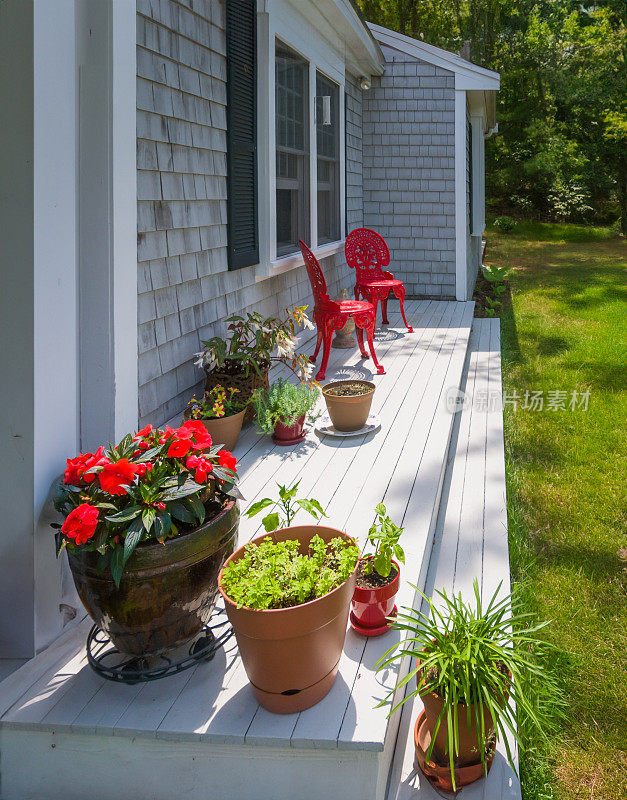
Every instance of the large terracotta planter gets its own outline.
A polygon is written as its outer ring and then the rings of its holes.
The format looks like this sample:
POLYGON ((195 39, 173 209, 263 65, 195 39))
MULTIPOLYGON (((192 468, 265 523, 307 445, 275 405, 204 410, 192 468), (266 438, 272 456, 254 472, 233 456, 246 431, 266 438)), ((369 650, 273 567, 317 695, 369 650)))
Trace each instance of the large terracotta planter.
POLYGON ((200 420, 210 435, 214 444, 221 444, 226 450, 231 451, 234 449, 240 434, 246 412, 246 408, 236 414, 227 417, 211 419, 200 419, 200 420))
POLYGON ((305 437, 304 424, 305 426, 305 414, 297 419, 294 425, 288 426, 281 423, 276 424, 272 437, 273 441, 278 445, 283 446, 290 446, 300 443, 305 437))
MULTIPOLYGON (((414 729, 414 737, 415 755, 414 766, 420 768, 433 786, 442 791, 449 792, 454 791, 449 762, 438 762, 432 753, 431 759, 427 760, 426 756, 431 740, 431 735, 425 712, 423 710, 416 721, 414 729)), ((454 766, 455 784, 455 791, 484 777, 486 770, 480 761, 466 766, 454 766)), ((491 767, 494 756, 492 751, 486 761, 487 772, 491 767)))
POLYGON ((138 545, 126 564, 119 588, 115 584, 109 570, 103 572, 97 569, 98 553, 81 551, 68 554, 74 582, 81 600, 94 622, 109 635, 110 639, 121 652, 134 656, 156 655, 183 644, 198 634, 209 620, 216 601, 218 574, 225 560, 235 549, 239 517, 239 512, 235 500, 229 500, 225 508, 216 516, 191 532, 169 540, 163 545, 157 542, 138 545))
POLYGON ((369 636, 378 636, 388 631, 391 625, 388 618, 395 613, 395 598, 398 591, 400 579, 400 567, 394 559, 392 562, 396 568, 396 574, 387 584, 374 588, 361 588, 356 584, 352 600, 351 623, 354 630, 362 635, 369 636))
POLYGON ((376 385, 368 381, 356 380, 343 380, 328 383, 322 389, 323 394, 332 423, 337 430, 346 432, 358 430, 366 425, 369 414, 376 385), (356 383, 362 384, 369 389, 366 393, 354 396, 339 396, 329 394, 329 390, 333 387, 340 387, 356 383))
MULTIPOLYGON (((259 367, 261 375, 251 368, 249 375, 237 372, 213 370, 206 372, 205 391, 210 391, 218 385, 228 388, 235 388, 240 391, 236 398, 243 403, 249 401, 256 389, 269 389, 269 380, 268 375, 270 364, 266 362, 259 367)), ((255 417, 254 404, 250 403, 245 410, 244 421, 252 421, 255 417)))
MULTIPOLYGON (((331 592, 318 599, 291 608, 271 610, 256 610, 245 607, 238 608, 223 591, 219 577, 219 587, 224 600, 227 614, 235 633, 241 657, 257 701, 266 709, 275 713, 293 713, 311 707, 328 693, 334 682, 345 640, 350 602, 354 590, 355 570, 346 581, 331 592)), ((326 542, 338 537, 354 543, 348 535, 336 529, 320 526, 296 526, 255 538, 254 543, 270 537, 276 542, 297 538, 301 544, 301 552, 306 552, 313 536, 317 534, 326 542)), ((244 554, 241 547, 225 563, 238 560, 244 554)))

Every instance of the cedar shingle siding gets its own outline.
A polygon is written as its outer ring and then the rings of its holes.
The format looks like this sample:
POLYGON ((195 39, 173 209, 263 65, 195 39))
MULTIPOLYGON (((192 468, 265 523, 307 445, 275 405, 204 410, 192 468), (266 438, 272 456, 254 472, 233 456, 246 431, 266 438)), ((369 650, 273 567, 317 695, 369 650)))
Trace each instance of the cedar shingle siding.
MULTIPOLYGON (((267 314, 281 313, 288 305, 312 303, 311 293, 304 266, 256 284, 252 266, 229 272, 227 257, 226 167, 226 77, 224 0, 137 0, 137 107, 139 423, 162 424, 182 411, 191 395, 202 387, 202 374, 193 364, 194 353, 200 349, 200 340, 225 332, 224 318, 231 314, 254 309, 267 314)), ((351 149, 353 153, 351 183, 355 203, 350 220, 359 225, 359 143, 360 91, 353 79, 351 149)), ((332 298, 337 295, 341 287, 353 285, 342 253, 325 259, 323 266, 332 298)))
POLYGON ((364 198, 364 224, 377 230, 387 241, 391 255, 390 268, 398 278, 404 281, 408 295, 455 298, 454 78, 452 72, 418 61, 392 61, 405 56, 384 47, 383 51, 387 61, 385 73, 381 78, 373 78, 371 90, 364 93, 363 112, 364 198))

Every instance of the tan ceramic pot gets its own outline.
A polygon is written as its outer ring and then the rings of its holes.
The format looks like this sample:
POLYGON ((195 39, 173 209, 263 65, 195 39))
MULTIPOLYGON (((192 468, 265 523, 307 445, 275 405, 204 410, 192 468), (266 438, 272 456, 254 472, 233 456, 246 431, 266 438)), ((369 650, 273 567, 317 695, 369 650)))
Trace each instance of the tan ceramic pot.
MULTIPOLYGON (((234 631, 241 657, 257 701, 266 709, 275 713, 294 713, 313 706, 328 693, 334 682, 345 640, 350 603, 354 591, 357 568, 343 584, 322 597, 304 604, 284 609, 268 610, 256 610, 245 607, 238 608, 221 588, 221 571, 218 581, 228 617, 234 631)), ((317 534, 326 542, 338 537, 354 542, 345 532, 328 527, 307 525, 282 529, 256 538, 253 543, 271 537, 275 542, 298 538, 301 552, 306 552, 313 536, 317 534)), ((237 550, 224 564, 240 560, 244 547, 237 550)))
POLYGON ((200 419, 200 420, 210 435, 213 443, 222 445, 225 450, 232 451, 236 444, 240 434, 246 412, 246 408, 236 414, 227 417, 212 419, 200 419))
POLYGON ((376 385, 368 381, 350 380, 333 381, 325 385, 322 390, 329 414, 334 427, 338 430, 346 432, 358 430, 365 426, 368 418, 376 385), (329 389, 355 383, 363 384, 370 389, 367 393, 353 396, 349 395, 341 396, 329 394, 329 389))

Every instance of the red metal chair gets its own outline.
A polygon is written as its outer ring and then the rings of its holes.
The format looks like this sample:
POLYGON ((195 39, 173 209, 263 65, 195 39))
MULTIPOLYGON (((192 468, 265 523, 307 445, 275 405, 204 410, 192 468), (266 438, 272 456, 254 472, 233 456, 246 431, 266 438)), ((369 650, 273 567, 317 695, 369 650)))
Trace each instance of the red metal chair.
POLYGON ((348 318, 352 316, 355 322, 358 344, 363 358, 368 358, 363 341, 363 330, 365 329, 369 348, 378 374, 386 374, 383 366, 379 364, 375 353, 373 340, 375 325, 376 311, 372 303, 358 300, 333 301, 329 298, 325 279, 318 261, 305 243, 299 239, 299 245, 304 259, 314 296, 313 319, 317 327, 317 341, 314 354, 310 358, 311 363, 315 363, 322 343, 324 346, 321 366, 316 376, 317 381, 324 381, 334 331, 343 329, 348 318))
POLYGON ((376 312, 379 300, 381 301, 383 324, 389 324, 387 316, 387 302, 390 289, 399 300, 402 318, 409 332, 413 332, 413 328, 407 322, 404 311, 405 288, 402 281, 395 279, 392 273, 388 271, 383 271, 382 267, 388 266, 390 262, 390 254, 384 239, 375 231, 365 228, 359 228, 352 231, 347 237, 345 245, 345 251, 347 264, 356 271, 355 297, 358 301, 360 296, 369 301, 373 304, 376 312))

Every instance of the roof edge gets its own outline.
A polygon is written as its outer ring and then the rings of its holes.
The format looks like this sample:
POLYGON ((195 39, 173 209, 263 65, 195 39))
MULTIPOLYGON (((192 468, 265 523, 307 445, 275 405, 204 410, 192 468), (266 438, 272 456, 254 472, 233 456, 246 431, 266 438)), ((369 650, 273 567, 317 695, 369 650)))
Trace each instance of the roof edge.
POLYGON ((372 23, 366 23, 377 41, 415 58, 440 66, 456 74, 485 81, 487 90, 498 90, 500 83, 500 74, 465 60, 460 56, 435 46, 372 23))

